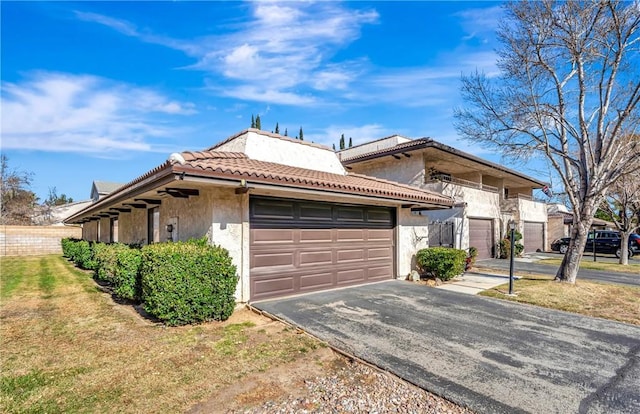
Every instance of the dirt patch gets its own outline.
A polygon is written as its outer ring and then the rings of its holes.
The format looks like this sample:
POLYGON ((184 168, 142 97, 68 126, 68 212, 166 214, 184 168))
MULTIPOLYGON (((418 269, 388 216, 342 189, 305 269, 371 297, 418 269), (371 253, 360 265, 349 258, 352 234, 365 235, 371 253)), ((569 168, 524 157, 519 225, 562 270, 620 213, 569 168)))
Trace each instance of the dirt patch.
POLYGON ((287 398, 298 398, 305 395, 305 381, 311 378, 330 375, 337 369, 345 364, 345 360, 328 348, 320 348, 293 362, 274 367, 266 371, 251 375, 242 381, 223 388, 208 397, 207 400, 192 407, 188 413, 225 413, 262 405, 266 402, 281 400, 287 398))

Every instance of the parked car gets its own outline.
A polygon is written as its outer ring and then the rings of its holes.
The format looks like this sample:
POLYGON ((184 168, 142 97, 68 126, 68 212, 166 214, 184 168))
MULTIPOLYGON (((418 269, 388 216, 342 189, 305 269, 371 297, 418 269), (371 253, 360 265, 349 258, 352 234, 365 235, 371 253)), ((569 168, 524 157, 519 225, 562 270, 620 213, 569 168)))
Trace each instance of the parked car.
MULTIPOLYGON (((621 254, 621 238, 619 233, 615 231, 600 230, 595 232, 595 249, 597 253, 613 253, 619 258, 621 254)), ((633 233, 629 236, 628 250, 629 248, 629 257, 631 257, 635 254, 640 254, 640 235, 633 233)), ((570 239, 568 237, 555 240, 551 245, 551 249, 554 251, 558 251, 564 255, 567 251, 570 239)), ((585 248, 585 252, 592 252, 594 244, 594 234, 592 231, 589 235, 585 248)))

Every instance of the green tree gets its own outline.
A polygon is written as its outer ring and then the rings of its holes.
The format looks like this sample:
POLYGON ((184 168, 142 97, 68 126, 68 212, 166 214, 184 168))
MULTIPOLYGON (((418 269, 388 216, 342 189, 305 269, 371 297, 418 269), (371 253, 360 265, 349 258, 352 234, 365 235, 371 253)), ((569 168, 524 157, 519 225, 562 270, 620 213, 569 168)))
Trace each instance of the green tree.
POLYGON ((499 29, 498 76, 489 77, 477 72, 462 79, 462 95, 468 107, 455 110, 456 128, 463 137, 501 152, 506 157, 521 161, 530 157, 540 156, 549 163, 562 182, 573 212, 574 223, 570 244, 556 275, 556 280, 571 283, 575 282, 594 215, 604 199, 610 186, 624 174, 624 168, 635 154, 633 142, 624 142, 621 138, 639 130, 640 80, 640 52, 640 9, 637 2, 528 0, 506 3, 506 15, 499 29))
POLYGON ((0 224, 11 225, 28 225, 32 224, 32 218, 37 201, 37 197, 29 188, 32 182, 33 173, 29 172, 14 170, 10 169, 8 159, 3 153, 0 157, 1 202, 0 211, 0 224))
POLYGON ((255 121, 255 128, 259 130, 261 130, 261 122, 260 115, 257 115, 255 121))
POLYGON ((299 134, 299 139, 302 141, 304 141, 303 131, 302 127, 300 127, 299 134))
POLYGON ((288 130, 289 129, 285 128, 284 136, 288 136, 288 130))
POLYGON ((350 136, 348 146, 350 149, 353 145, 352 142, 352 138, 350 136))
POLYGON ((49 206, 57 206, 72 203, 73 199, 71 197, 67 197, 65 193, 58 195, 57 190, 55 186, 53 188, 49 188, 49 192, 47 200, 43 203, 49 206))
POLYGON ((253 113, 251 116, 251 128, 256 128, 256 124, 253 113))
POLYGON ((339 149, 341 150, 345 149, 345 139, 344 134, 342 134, 339 143, 339 149))
POLYGON ((333 144, 332 145, 333 151, 336 151, 335 143, 333 144))
POLYGON ((275 133, 278 134, 280 133, 279 128, 279 124, 277 121, 275 128, 275 133))

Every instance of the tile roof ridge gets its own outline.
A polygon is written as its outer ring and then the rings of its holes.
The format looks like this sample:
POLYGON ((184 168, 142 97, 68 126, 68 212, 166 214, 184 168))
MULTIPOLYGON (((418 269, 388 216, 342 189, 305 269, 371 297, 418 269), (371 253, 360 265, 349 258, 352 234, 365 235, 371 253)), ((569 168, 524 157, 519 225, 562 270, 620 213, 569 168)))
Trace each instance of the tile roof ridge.
POLYGON ((354 173, 349 172, 348 175, 371 180, 372 181, 376 181, 384 184, 391 185, 404 188, 409 190, 425 192, 425 193, 435 195, 446 198, 452 198, 437 192, 419 187, 413 186, 407 184, 403 184, 398 182, 384 179, 377 177, 370 176, 362 174, 354 173))
POLYGON ((249 157, 245 154, 241 152, 221 151, 207 150, 202 151, 184 151, 179 153, 184 157, 185 161, 190 161, 212 159, 248 159, 249 157))

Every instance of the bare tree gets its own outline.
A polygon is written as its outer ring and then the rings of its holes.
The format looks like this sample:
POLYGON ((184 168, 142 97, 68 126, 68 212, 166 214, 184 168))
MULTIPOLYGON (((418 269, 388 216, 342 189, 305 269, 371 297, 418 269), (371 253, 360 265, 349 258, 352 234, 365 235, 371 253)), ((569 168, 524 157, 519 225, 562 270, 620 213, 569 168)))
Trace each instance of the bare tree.
MULTIPOLYGON (((621 246, 628 246, 629 240, 629 235, 637 230, 640 226, 640 169, 640 155, 639 153, 635 168, 629 173, 624 175, 610 187, 607 197, 601 206, 601 208, 605 213, 607 220, 612 221, 620 232, 621 238, 621 246)), ((620 260, 619 264, 628 265, 628 249, 621 248, 620 260)))
POLYGON ((0 157, 0 178, 1 184, 0 191, 1 195, 0 216, 0 224, 11 225, 28 225, 32 224, 32 218, 37 199, 36 195, 29 189, 32 179, 32 173, 10 169, 7 157, 3 153, 0 157))
POLYGON ((608 188, 620 177, 635 151, 636 141, 622 141, 621 137, 635 134, 639 127, 640 77, 640 7, 638 2, 594 1, 587 2, 542 0, 510 2, 505 6, 506 16, 498 31, 500 44, 498 64, 500 75, 492 79, 478 72, 462 79, 462 94, 469 107, 456 110, 456 128, 466 138, 492 146, 509 158, 541 157, 551 165, 563 183, 574 214, 574 221, 569 248, 557 273, 556 280, 574 283, 594 214, 606 195, 608 188))

